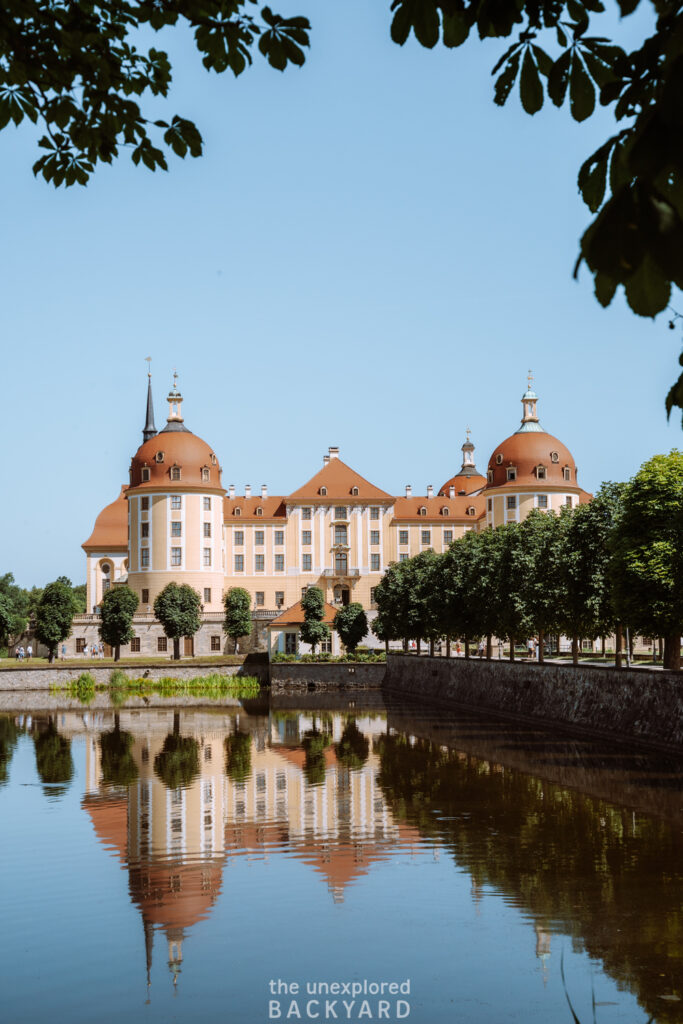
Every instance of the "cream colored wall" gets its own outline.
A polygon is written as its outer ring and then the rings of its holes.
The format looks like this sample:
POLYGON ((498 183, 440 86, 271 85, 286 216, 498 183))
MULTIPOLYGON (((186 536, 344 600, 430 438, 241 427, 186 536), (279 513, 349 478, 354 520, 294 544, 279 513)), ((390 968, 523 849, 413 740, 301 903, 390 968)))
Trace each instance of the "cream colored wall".
POLYGON ((86 613, 92 614, 93 608, 101 603, 103 592, 103 582, 106 577, 101 571, 102 565, 106 563, 112 566, 113 570, 108 577, 113 585, 117 580, 126 575, 128 558, 127 552, 102 550, 104 551, 88 552, 86 558, 86 613))
POLYGON ((491 488, 484 491, 484 496, 487 502, 487 512, 478 524, 478 528, 483 529, 489 526, 496 527, 508 522, 522 522, 533 509, 538 507, 538 495, 546 495, 548 499, 548 508, 542 511, 551 510, 558 513, 570 498, 573 505, 578 505, 580 493, 578 488, 567 487, 566 490, 554 490, 524 487, 491 488), (515 510, 507 509, 507 495, 514 495, 517 500, 515 510), (493 503, 492 511, 488 509, 489 502, 493 503))

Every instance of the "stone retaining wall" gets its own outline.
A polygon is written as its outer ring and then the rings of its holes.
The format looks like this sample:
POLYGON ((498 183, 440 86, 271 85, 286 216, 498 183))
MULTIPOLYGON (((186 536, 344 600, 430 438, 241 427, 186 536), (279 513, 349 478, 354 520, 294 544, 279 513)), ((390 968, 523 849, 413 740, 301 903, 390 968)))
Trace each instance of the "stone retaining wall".
MULTIPOLYGON (((113 669, 112 665, 98 666, 92 663, 84 662, 83 666, 40 668, 8 670, 0 672, 0 692, 7 691, 13 692, 38 690, 49 691, 52 686, 64 686, 75 680, 84 672, 90 673, 98 684, 108 684, 113 669)), ((184 665, 180 663, 169 662, 167 666, 147 667, 143 663, 139 666, 121 666, 121 670, 132 679, 143 677, 153 680, 169 677, 183 680, 217 674, 232 676, 241 674, 258 676, 262 681, 267 681, 267 665, 265 673, 261 670, 261 666, 249 667, 245 670, 242 665, 184 665)))
POLYGON ((385 691, 451 707, 459 705, 478 710, 487 710, 524 719, 564 725, 611 738, 634 740, 683 751, 683 676, 676 673, 566 665, 456 659, 389 655, 384 685, 385 691))
POLYGON ((295 693, 381 689, 386 671, 386 663, 367 664, 363 663, 314 663, 276 662, 271 665, 271 693, 295 693))

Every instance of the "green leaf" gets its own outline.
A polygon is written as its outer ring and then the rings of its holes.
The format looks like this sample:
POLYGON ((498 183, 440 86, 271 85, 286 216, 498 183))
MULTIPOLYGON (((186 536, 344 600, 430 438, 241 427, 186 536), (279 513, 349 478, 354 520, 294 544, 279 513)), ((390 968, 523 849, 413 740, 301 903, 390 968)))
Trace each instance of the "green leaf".
POLYGON ((547 87, 549 97, 556 106, 561 107, 565 100, 569 77, 569 71, 572 54, 571 49, 568 49, 555 61, 548 77, 548 83, 547 87))
POLYGON ((517 51, 511 58, 506 67, 495 83, 494 101, 498 106, 503 106, 508 98, 511 90, 515 82, 519 69, 521 55, 521 51, 517 51))
POLYGON ((611 302, 615 294, 618 282, 615 281, 607 275, 603 273, 597 272, 594 279, 594 286, 596 298, 601 305, 606 308, 611 302))
POLYGON ((574 51, 571 64, 570 85, 570 108, 572 116, 576 121, 580 122, 591 116, 595 107, 595 90, 592 82, 583 65, 578 53, 574 51))
POLYGON ((491 72, 494 76, 504 64, 508 62, 509 59, 514 52, 522 47, 523 43, 516 42, 511 45, 499 59, 496 63, 491 72))
POLYGON ((666 280, 650 255, 646 254, 636 271, 628 277, 625 283, 625 289, 627 301, 633 312, 641 316, 654 317, 668 306, 671 290, 671 283, 666 280))
POLYGON ((422 46, 429 48, 433 48, 439 40, 440 23, 439 14, 435 3, 431 0, 422 0, 415 5, 415 11, 413 19, 413 26, 416 37, 422 46))
POLYGON ((449 14, 443 13, 443 42, 446 47, 451 48, 457 47, 463 44, 469 36, 470 26, 463 12, 457 11, 449 14))
POLYGON ((520 96, 523 108, 530 115, 535 114, 543 106, 543 88, 537 67, 531 55, 530 47, 526 47, 524 54, 520 82, 520 96))
POLYGON ((585 161, 580 169, 578 177, 578 186, 584 201, 593 213, 597 212, 603 201, 605 193, 609 158, 615 139, 610 139, 585 161))
POLYGON ((543 49, 536 45, 532 44, 531 48, 540 73, 547 78, 549 75, 553 67, 553 60, 543 49))

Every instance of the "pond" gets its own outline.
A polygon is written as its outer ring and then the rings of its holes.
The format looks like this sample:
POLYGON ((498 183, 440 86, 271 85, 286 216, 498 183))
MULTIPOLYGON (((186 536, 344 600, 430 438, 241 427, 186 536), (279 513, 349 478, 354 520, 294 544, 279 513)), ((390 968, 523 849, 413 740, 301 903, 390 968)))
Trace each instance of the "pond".
POLYGON ((120 1022, 266 1024, 270 1021, 405 1020, 410 1024, 573 1024, 571 1002, 580 1024, 683 1020, 683 761, 509 722, 382 700, 377 693, 351 700, 330 694, 246 702, 239 707, 82 707, 72 700, 43 709, 18 705, 0 717, 0 859, 3 881, 2 1021, 27 1024, 53 1018, 75 1024, 120 1022))

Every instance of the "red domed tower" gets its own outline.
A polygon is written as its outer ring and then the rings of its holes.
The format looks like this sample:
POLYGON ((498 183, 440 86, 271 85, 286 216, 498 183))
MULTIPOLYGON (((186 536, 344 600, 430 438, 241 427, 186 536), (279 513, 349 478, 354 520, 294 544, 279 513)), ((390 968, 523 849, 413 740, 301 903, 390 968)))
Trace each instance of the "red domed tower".
POLYGON ((532 379, 530 373, 527 390, 522 397, 523 415, 521 424, 517 431, 498 445, 489 459, 485 494, 487 501, 486 525, 495 527, 507 522, 520 522, 534 508, 558 512, 562 506, 582 503, 590 499, 590 495, 578 486, 576 466, 572 455, 563 443, 543 429, 538 419, 537 408, 538 398, 532 388, 532 379))

